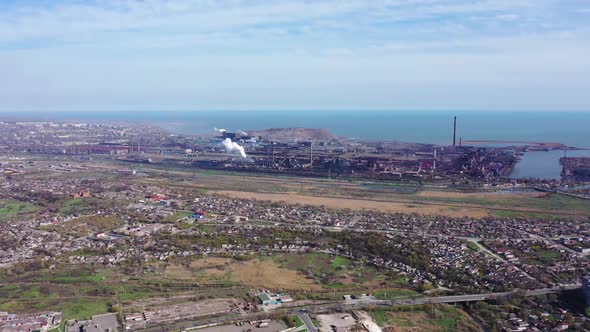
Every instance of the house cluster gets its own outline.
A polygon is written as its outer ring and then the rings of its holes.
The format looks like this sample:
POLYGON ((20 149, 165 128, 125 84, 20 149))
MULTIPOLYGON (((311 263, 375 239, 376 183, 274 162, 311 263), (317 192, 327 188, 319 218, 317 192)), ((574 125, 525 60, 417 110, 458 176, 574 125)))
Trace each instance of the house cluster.
MULTIPOLYGON (((452 237, 430 237, 414 236, 410 239, 403 237, 389 236, 390 245, 401 248, 403 255, 411 255, 411 250, 409 246, 424 248, 429 261, 427 269, 421 269, 409 264, 403 263, 396 259, 389 259, 382 257, 363 257, 373 265, 402 272, 408 276, 409 283, 413 285, 425 285, 429 287, 440 287, 468 291, 503 291, 514 288, 535 288, 542 284, 527 277, 527 275, 513 265, 479 251, 468 250, 464 243, 452 237)), ((355 256, 355 260, 363 258, 355 256)))
POLYGON ((590 236, 572 236, 568 237, 561 237, 558 241, 566 247, 576 251, 582 254, 590 254, 590 236))
POLYGON ((31 332, 35 331, 42 332, 46 332, 58 327, 61 322, 62 312, 47 312, 24 314, 17 314, 5 312, 0 312, 0 331, 5 332, 31 332))
POLYGON ((577 326, 581 321, 566 309, 559 305, 552 305, 544 301, 540 301, 533 299, 526 299, 520 306, 518 310, 512 310, 502 313, 496 322, 498 330, 513 332, 528 331, 540 332, 541 331, 550 331, 554 332, 575 330, 584 330, 581 326, 577 326))
POLYGON ((140 136, 144 144, 159 142, 161 138, 169 136, 166 132, 156 127, 150 126, 139 126, 128 123, 124 125, 118 124, 95 124, 67 121, 62 122, 52 121, 1 121, 0 126, 0 151, 9 152, 51 153, 58 154, 68 153, 73 154, 104 154, 127 153, 139 150, 131 142, 137 142, 140 136), (105 145, 105 141, 110 142, 105 145))
POLYGON ((575 253, 573 253, 550 240, 540 238, 535 239, 505 239, 489 241, 484 243, 497 254, 524 271, 551 286, 577 283, 587 272, 590 267, 590 262, 587 258, 575 253))
POLYGON ((322 252, 347 256, 407 274, 411 284, 440 286, 455 289, 473 289, 502 290, 516 287, 529 288, 537 286, 529 275, 541 276, 542 283, 561 285, 577 278, 587 263, 551 239, 535 242, 545 231, 548 236, 586 236, 589 226, 570 222, 517 222, 495 218, 482 219, 417 216, 369 211, 335 210, 320 207, 232 198, 180 189, 176 191, 157 185, 128 184, 90 179, 82 180, 74 178, 61 181, 19 179, 2 184, 9 187, 2 195, 21 195, 30 201, 40 199, 38 194, 68 198, 80 193, 92 192, 92 199, 81 195, 80 200, 91 199, 101 205, 87 212, 99 216, 115 215, 124 223, 123 227, 80 236, 58 231, 48 226, 78 222, 84 216, 44 211, 31 220, 18 220, 0 223, 0 230, 4 233, 0 262, 3 266, 33 258, 48 260, 59 259, 64 253, 70 263, 93 263, 113 266, 132 261, 166 260, 173 256, 268 254, 276 252, 322 252), (351 232, 364 235, 374 232, 386 235, 391 246, 399 249, 401 256, 391 258, 364 254, 340 244, 335 245, 323 241, 325 232, 351 232), (482 238, 505 242, 505 252, 495 250, 501 248, 489 247, 497 256, 490 255, 484 251, 467 248, 465 240, 478 240, 482 238), (556 258, 549 264, 535 264, 522 259, 530 244, 541 245, 545 255, 552 255, 556 258), (404 260, 417 251, 427 257, 427 263, 404 260), (194 223, 208 222, 213 226, 206 229, 188 224, 189 218, 194 223), (98 255, 85 255, 90 250, 98 255))
POLYGON ((498 239, 507 238, 527 238, 531 236, 524 230, 516 229, 512 227, 516 222, 504 219, 490 218, 477 219, 469 218, 459 218, 435 217, 429 229, 429 233, 434 234, 472 238, 498 239))

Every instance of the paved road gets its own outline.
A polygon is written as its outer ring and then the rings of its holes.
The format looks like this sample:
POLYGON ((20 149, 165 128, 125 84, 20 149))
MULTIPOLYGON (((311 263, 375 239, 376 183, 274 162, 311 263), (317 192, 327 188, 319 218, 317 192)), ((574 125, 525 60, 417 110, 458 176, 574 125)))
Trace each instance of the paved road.
POLYGON ((318 330, 313 323, 308 313, 306 312, 300 312, 298 315, 298 317, 302 320, 306 327, 308 332, 318 332, 318 330))
MULTIPOLYGON (((307 313, 309 312, 318 313, 334 311, 344 311, 360 309, 364 309, 370 306, 399 306, 438 303, 448 303, 471 302, 496 299, 512 295, 521 296, 535 296, 556 293, 566 290, 571 290, 580 288, 581 284, 572 284, 549 288, 521 291, 502 292, 498 293, 478 294, 433 297, 411 298, 392 300, 355 301, 354 303, 336 302, 332 302, 321 304, 307 305, 295 308, 281 309, 276 310, 293 315, 298 315, 308 327, 308 331, 313 332, 317 332, 307 313), (301 314, 305 314, 306 318, 302 317, 301 314)), ((193 321, 185 322, 173 323, 165 325, 148 327, 137 331, 152 332, 159 332, 165 330, 183 330, 189 327, 213 323, 224 324, 239 321, 267 318, 268 313, 258 312, 257 313, 238 315, 240 314, 232 314, 219 317, 211 317, 193 321)))
POLYGON ((551 288, 547 288, 524 291, 514 291, 497 293, 481 294, 460 295, 424 298, 406 299, 387 301, 378 301, 380 305, 396 306, 403 305, 422 304, 435 303, 451 303, 466 302, 481 301, 501 298, 511 295, 519 295, 519 293, 524 296, 534 296, 543 295, 560 292, 566 290, 573 290, 581 287, 580 283, 579 284, 566 285, 551 288))

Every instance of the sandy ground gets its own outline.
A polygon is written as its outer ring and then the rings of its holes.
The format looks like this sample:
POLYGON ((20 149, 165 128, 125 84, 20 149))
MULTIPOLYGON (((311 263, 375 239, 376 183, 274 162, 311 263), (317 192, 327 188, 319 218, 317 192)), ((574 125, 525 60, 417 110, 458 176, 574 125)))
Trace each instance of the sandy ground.
POLYGON ((215 257, 212 257, 208 258, 204 258, 191 261, 190 266, 191 268, 196 269, 213 269, 222 268, 233 261, 233 259, 229 258, 215 257))
POLYGON ((352 327, 356 325, 356 321, 355 320, 350 313, 333 313, 335 314, 317 315, 317 319, 320 324, 320 329, 319 327, 320 332, 333 332, 331 325, 341 328, 352 327), (343 317, 348 317, 348 319, 343 319, 343 317))
POLYGON ((429 204, 390 202, 356 199, 338 198, 309 196, 296 194, 270 193, 263 193, 223 190, 214 192, 216 193, 229 196, 235 198, 277 201, 287 202, 293 204, 324 206, 328 208, 340 209, 371 210, 376 210, 384 212, 430 215, 437 215, 455 217, 466 217, 481 218, 489 215, 486 209, 471 207, 450 206, 439 204, 429 204))
POLYGON ((193 272, 185 267, 179 264, 171 264, 167 266, 166 267, 164 275, 166 278, 183 279, 192 279, 193 277, 193 272))

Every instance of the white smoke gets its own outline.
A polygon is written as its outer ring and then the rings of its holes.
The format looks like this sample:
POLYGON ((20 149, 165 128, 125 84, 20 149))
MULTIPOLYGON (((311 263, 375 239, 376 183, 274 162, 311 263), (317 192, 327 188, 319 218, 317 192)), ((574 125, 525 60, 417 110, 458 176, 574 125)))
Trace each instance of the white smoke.
POLYGON ((237 133, 244 136, 248 136, 249 135, 245 132, 241 130, 240 129, 237 133))
POLYGON ((214 129, 216 132, 223 133, 228 131, 225 129, 220 129, 216 127, 214 127, 214 129))
POLYGON ((222 144, 225 148, 228 154, 229 153, 233 153, 237 151, 241 156, 243 158, 247 158, 244 148, 237 143, 232 141, 230 138, 226 138, 222 143, 222 144))

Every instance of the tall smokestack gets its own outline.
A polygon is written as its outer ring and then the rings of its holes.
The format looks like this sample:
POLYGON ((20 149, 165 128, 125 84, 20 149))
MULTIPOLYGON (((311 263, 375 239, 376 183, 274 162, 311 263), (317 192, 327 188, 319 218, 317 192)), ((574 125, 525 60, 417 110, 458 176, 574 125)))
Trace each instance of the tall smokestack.
POLYGON ((457 118, 455 115, 454 120, 454 124, 453 141, 453 146, 456 146, 456 139, 457 123, 457 118))
POLYGON ((310 142, 310 166, 313 166, 313 142, 310 142))
POLYGON ((433 170, 436 170, 436 163, 437 155, 437 151, 438 150, 434 149, 433 156, 433 170))

